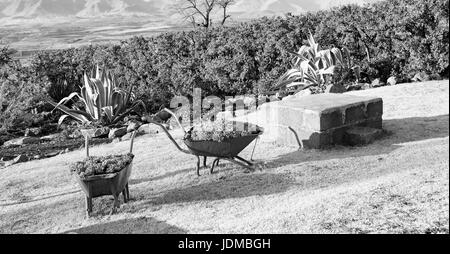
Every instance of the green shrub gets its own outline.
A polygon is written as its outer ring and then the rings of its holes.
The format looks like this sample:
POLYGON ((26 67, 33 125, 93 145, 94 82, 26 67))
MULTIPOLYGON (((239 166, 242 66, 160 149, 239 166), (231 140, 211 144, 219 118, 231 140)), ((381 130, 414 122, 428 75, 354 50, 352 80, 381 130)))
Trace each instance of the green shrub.
POLYGON ((136 37, 123 41, 116 45, 98 45, 69 49, 38 52, 32 59, 31 72, 40 83, 49 83, 47 92, 56 102, 82 87, 83 71, 89 69, 98 64, 112 70, 116 74, 120 88, 128 90, 132 87, 138 99, 143 100, 149 111, 156 112, 163 104, 167 106, 174 95, 190 96, 194 87, 202 88, 205 96, 214 95, 221 97, 242 94, 266 92, 287 69, 292 65, 290 52, 304 46, 309 30, 324 48, 348 48, 353 62, 361 66, 361 81, 368 82, 379 77, 383 82, 393 74, 401 81, 409 81, 417 72, 424 71, 428 74, 438 74, 448 77, 449 55, 449 0, 393 0, 379 2, 364 6, 348 5, 319 12, 270 18, 266 17, 228 27, 217 27, 211 29, 164 33, 150 38, 136 37))
POLYGON ((0 125, 0 129, 7 130, 23 130, 30 127, 40 126, 44 121, 52 119, 52 115, 41 113, 48 106, 45 102, 47 95, 45 91, 48 84, 40 82, 30 70, 29 68, 21 66, 18 62, 10 62, 6 65, 0 67, 0 125))

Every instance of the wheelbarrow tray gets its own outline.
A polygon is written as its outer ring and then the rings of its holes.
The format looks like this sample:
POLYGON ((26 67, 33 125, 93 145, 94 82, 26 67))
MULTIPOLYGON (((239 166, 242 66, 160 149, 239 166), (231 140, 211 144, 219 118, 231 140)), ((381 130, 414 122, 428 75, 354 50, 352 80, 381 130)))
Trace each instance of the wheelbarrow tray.
POLYGON ((194 155, 201 156, 209 157, 228 158, 232 158, 236 157, 251 143, 261 134, 252 134, 248 135, 234 138, 230 138, 220 142, 218 141, 194 141, 187 139, 184 140, 184 142, 188 148, 194 155))
POLYGON ((91 176, 84 178, 77 176, 76 178, 81 188, 88 198, 93 198, 108 195, 118 195, 123 192, 126 187, 128 183, 128 180, 131 174, 132 168, 132 161, 130 164, 120 171, 115 173, 109 174, 91 176))

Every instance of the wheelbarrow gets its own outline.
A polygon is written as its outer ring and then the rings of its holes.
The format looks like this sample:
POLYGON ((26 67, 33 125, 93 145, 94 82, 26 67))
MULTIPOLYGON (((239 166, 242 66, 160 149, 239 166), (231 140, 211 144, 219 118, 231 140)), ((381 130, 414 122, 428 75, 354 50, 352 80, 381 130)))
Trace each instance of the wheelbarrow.
MULTIPOLYGON (((242 158, 239 155, 242 151, 254 141, 255 141, 255 145, 253 149, 251 159, 253 157, 259 136, 263 134, 262 128, 259 132, 249 135, 233 138, 228 138, 221 142, 215 141, 194 141, 185 138, 183 139, 184 143, 188 149, 184 149, 177 143, 164 125, 152 119, 147 119, 147 122, 154 124, 160 127, 179 151, 197 157, 197 168, 196 166, 197 175, 200 176, 201 161, 201 157, 203 157, 203 166, 207 168, 207 158, 210 157, 215 158, 210 169, 210 173, 214 173, 214 168, 220 164, 220 160, 225 160, 250 170, 254 170, 254 164, 249 161, 242 158)), ((163 110, 173 115, 177 122, 186 135, 187 133, 175 115, 169 110, 165 109, 163 110)))
MULTIPOLYGON (((114 198, 114 203, 110 213, 115 213, 117 208, 120 208, 120 204, 119 197, 122 193, 125 204, 130 200, 128 181, 132 171, 133 162, 132 162, 120 171, 115 173, 99 175, 90 176, 82 178, 77 175, 76 178, 81 188, 85 194, 86 206, 86 214, 89 218, 93 209, 93 198, 99 197, 107 195, 112 195, 114 198)), ((89 142, 91 135, 88 131, 82 131, 85 138, 86 157, 89 158, 89 142)), ((136 130, 132 134, 129 153, 133 154, 133 145, 136 134, 136 130)))

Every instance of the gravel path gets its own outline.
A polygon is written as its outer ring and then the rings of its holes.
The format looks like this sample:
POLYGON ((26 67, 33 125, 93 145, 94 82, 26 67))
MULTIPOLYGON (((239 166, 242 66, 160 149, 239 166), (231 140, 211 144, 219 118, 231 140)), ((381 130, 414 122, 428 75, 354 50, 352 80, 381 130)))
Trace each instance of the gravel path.
MULTIPOLYGON (((83 151, 77 151, 47 159, 16 165, 0 170, 0 233, 386 233, 449 233, 449 80, 433 82, 406 84, 363 91, 350 92, 355 95, 379 96, 383 98, 385 106, 384 127, 390 135, 366 147, 337 147, 327 150, 298 151, 294 148, 277 146, 270 143, 261 143, 255 154, 260 170, 246 175, 242 169, 230 164, 221 165, 216 174, 210 175, 207 170, 202 170, 203 175, 198 178, 194 172, 196 158, 178 152, 164 135, 138 137, 135 143, 135 160, 130 186, 132 202, 121 206, 116 215, 108 215, 112 200, 108 197, 95 199, 93 218, 84 219, 84 198, 68 169, 69 163, 83 158, 83 151)), ((102 155, 127 152, 129 143, 100 145, 91 149, 91 155, 102 155)), ((249 157, 251 148, 243 152, 243 157, 249 157)), ((179 142, 181 133, 175 132, 179 142)))

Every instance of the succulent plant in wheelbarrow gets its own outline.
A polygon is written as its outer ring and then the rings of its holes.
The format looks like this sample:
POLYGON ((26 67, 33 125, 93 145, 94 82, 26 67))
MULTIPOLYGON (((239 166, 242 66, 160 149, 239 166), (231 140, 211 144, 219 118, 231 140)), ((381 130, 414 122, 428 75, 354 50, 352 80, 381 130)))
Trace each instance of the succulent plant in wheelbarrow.
POLYGON ((79 93, 73 93, 63 99, 58 103, 50 102, 54 107, 66 113, 59 120, 60 125, 66 118, 71 117, 80 123, 80 127, 85 138, 86 142, 86 160, 77 162, 72 165, 72 172, 76 173, 76 178, 85 194, 86 194, 86 209, 88 217, 92 211, 92 198, 108 195, 113 195, 115 200, 112 213, 120 206, 118 198, 120 194, 123 194, 125 203, 129 198, 128 180, 131 173, 132 163, 134 156, 132 153, 133 144, 136 132, 134 130, 131 140, 130 150, 129 154, 115 156, 97 157, 89 157, 89 141, 92 137, 96 127, 106 127, 119 125, 122 120, 141 107, 145 110, 144 102, 135 99, 132 90, 126 91, 118 87, 118 83, 114 76, 109 72, 103 71, 97 66, 95 72, 95 76, 91 78, 84 74, 84 84, 79 93), (76 100, 71 109, 64 105, 64 104, 72 100, 76 100), (83 105, 80 107, 76 106, 79 104, 83 105))

